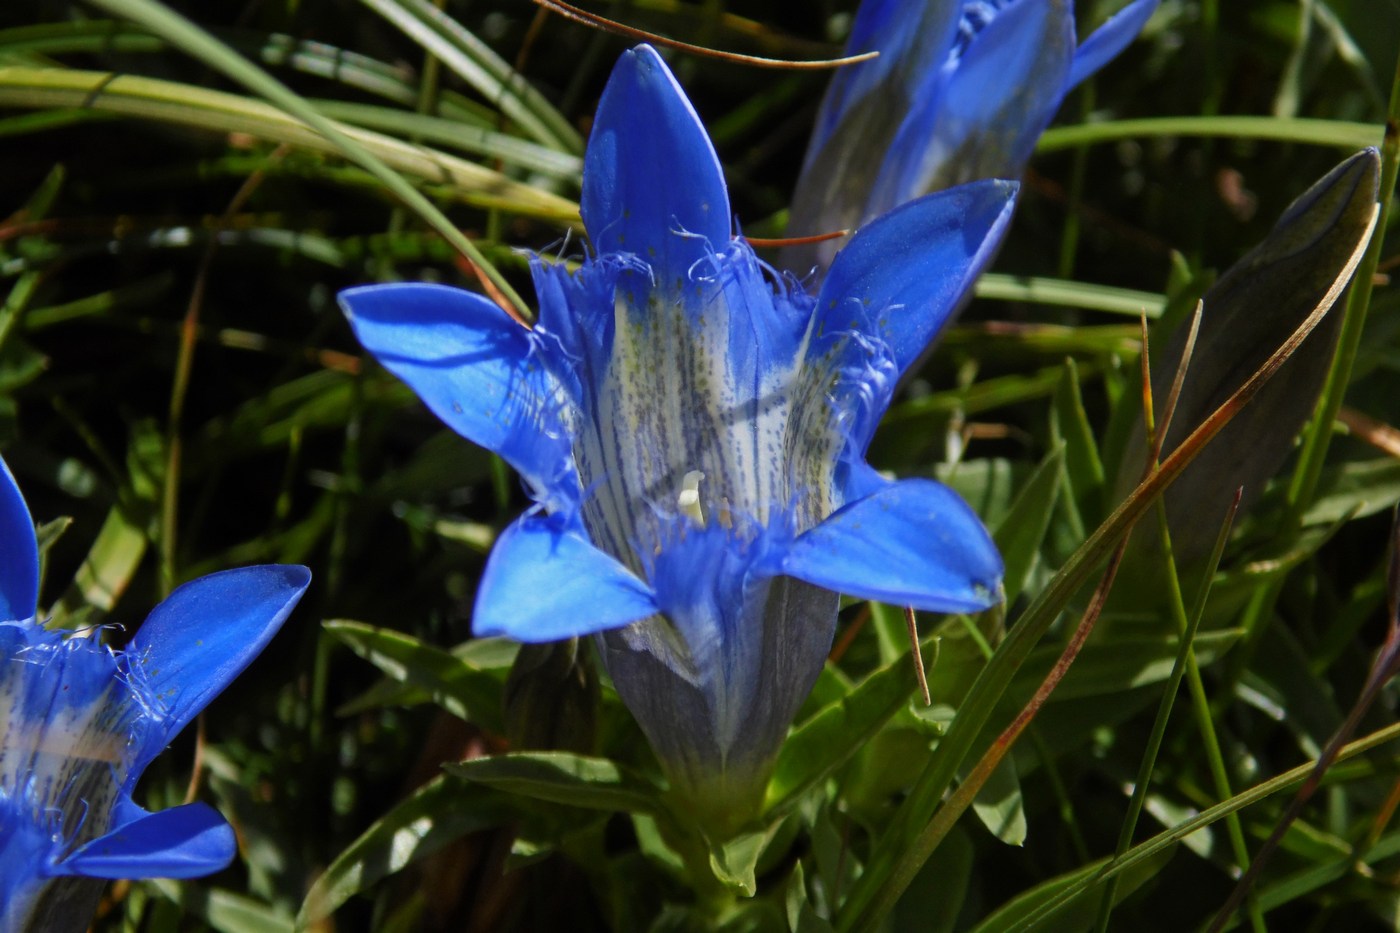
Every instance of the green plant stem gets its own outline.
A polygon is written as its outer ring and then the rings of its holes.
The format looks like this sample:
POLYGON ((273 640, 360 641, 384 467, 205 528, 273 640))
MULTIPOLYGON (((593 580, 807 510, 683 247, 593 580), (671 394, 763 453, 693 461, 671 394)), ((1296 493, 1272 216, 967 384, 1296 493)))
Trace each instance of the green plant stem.
MULTIPOLYGON (((1088 145, 1081 145, 1075 148, 1065 205, 1066 213, 1061 238, 1061 245, 1058 263, 1058 276, 1063 279, 1071 279, 1075 263, 1080 232, 1080 213, 1087 174, 1088 145)), ((1092 112, 1096 97, 1092 80, 1084 85, 1080 94, 1080 119, 1087 119, 1092 112)))
POLYGON ((229 78, 301 120, 325 138, 349 159, 367 171, 449 242, 479 270, 482 277, 510 306, 522 321, 534 320, 531 311, 509 283, 472 242, 455 227, 449 219, 418 190, 314 107, 263 70, 186 18, 152 0, 89 0, 90 4, 116 16, 141 24, 186 53, 204 62, 229 78))
MULTIPOLYGON (((1193 644, 1207 601, 1213 579, 1229 535, 1240 502, 1240 490, 1226 516, 1203 574, 1189 617, 1177 619, 1182 624, 1178 652, 1163 692, 1134 784, 1134 788, 1115 849, 1115 859, 1128 851, 1149 790, 1156 762, 1182 679, 1188 669, 1195 670, 1199 681, 1199 670, 1194 653, 1193 644)), ((1157 519, 1164 550, 1164 562, 1169 578, 1174 614, 1181 601, 1179 582, 1171 550, 1170 532, 1167 526, 1163 500, 1158 500, 1157 519)), ((1213 773, 1223 769, 1223 760, 1210 723, 1210 708, 1196 704, 1198 726, 1206 743, 1213 773), (1200 721, 1200 710, 1204 710, 1204 727, 1200 721)), ((1109 880, 1101 897, 1096 929, 1100 933, 1107 932, 1119 880, 1115 877, 1109 880)), ((1229 814, 1230 833, 1237 859, 1244 851, 1243 833, 1236 814, 1229 814)), ((1228 785, 1224 796, 1229 798, 1228 785)))

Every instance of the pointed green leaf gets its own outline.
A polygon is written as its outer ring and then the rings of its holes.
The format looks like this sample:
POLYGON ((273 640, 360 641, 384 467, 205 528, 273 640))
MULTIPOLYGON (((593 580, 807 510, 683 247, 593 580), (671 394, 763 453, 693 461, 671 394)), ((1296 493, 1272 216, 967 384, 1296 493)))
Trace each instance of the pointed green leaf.
POLYGON ((447 651, 431 646, 407 634, 347 620, 330 620, 322 624, 326 631, 394 679, 426 690, 432 700, 457 717, 499 733, 504 729, 500 680, 447 651))
POLYGON ((654 784, 607 759, 557 752, 518 752, 469 760, 443 766, 449 773, 508 793, 580 807, 628 812, 637 811, 655 813, 661 809, 660 791, 654 784))
POLYGON ((1066 358, 1064 366, 1064 375, 1055 393, 1051 410, 1053 435, 1064 443, 1066 454, 1066 475, 1080 514, 1097 517, 1102 507, 1101 499, 1105 481, 1105 471, 1083 401, 1078 367, 1073 358, 1066 358))
POLYGON ((907 702, 915 685, 912 663, 907 654, 868 676, 843 698, 827 706, 797 728, 783 745, 765 797, 765 812, 771 816, 781 813, 796 803, 803 793, 845 761, 873 735, 907 702))
POLYGON ((1050 452, 1023 485, 1005 515, 993 530, 993 538, 1002 554, 1005 569, 1003 583, 1007 605, 1014 602, 1025 586, 1049 526, 1064 477, 1065 447, 1060 445, 1050 452))
POLYGON ((292 933, 296 925, 291 916, 274 907, 224 889, 210 888, 195 884, 184 884, 166 879, 158 879, 147 882, 172 902, 188 917, 202 920, 219 933, 292 933))
MULTIPOLYGON (((1092 878, 1109 860, 1100 860, 1040 884, 1018 895, 985 918, 973 929, 972 933, 1000 933, 1029 916, 1057 895, 1092 878)), ((1081 894, 1060 907, 1053 915, 1037 923, 1036 930, 1051 933, 1055 931, 1082 931, 1091 928, 1097 907, 1097 899, 1081 894)), ((1174 848, 1168 848, 1122 872, 1115 903, 1119 902, 1156 875, 1175 852, 1174 848)))
POLYGON ((1026 836, 1027 826, 1019 780, 1013 756, 1006 756, 994 770, 979 792, 973 804, 974 811, 986 828, 1003 843, 1014 846, 1023 846, 1026 836))
POLYGON ((820 915, 809 899, 806 887, 805 875, 801 861, 796 861, 784 890, 784 906, 789 928, 793 933, 834 933, 834 929, 829 922, 820 915))
POLYGON ((434 853, 465 834, 503 824, 515 818, 516 810, 506 798, 487 789, 472 787, 449 777, 439 776, 396 805, 345 849, 313 884, 298 914, 297 927, 303 929, 328 917, 349 898, 412 863, 434 853))
MULTIPOLYGON (((1177 653, 1178 639, 1174 636, 1133 636, 1106 638, 1086 645, 1050 700, 1051 704, 1086 697, 1109 697, 1166 680, 1170 674, 1177 653)), ((1042 681, 1062 652, 1058 645, 1034 650, 1017 673, 1010 691, 1013 697, 1028 697, 1042 681)), ((1199 634, 1192 643, 1198 663, 1204 667, 1221 657, 1243 634, 1239 628, 1199 634)))
POLYGON ((710 866, 716 878, 745 897, 752 897, 756 890, 756 866, 765 846, 771 837, 772 827, 766 831, 744 833, 712 848, 710 854, 710 866))

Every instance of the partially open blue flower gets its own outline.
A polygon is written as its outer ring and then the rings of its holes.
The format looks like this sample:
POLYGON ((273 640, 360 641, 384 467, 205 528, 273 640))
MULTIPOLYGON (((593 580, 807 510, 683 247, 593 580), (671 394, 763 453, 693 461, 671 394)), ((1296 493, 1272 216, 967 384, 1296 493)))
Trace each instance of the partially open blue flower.
MULTIPOLYGON (((977 179, 1019 177, 1039 137, 1070 90, 1117 56, 1139 34, 1159 0, 1133 0, 1080 45, 1076 43, 1073 0, 865 0, 857 11, 848 45, 848 55, 879 51, 878 58, 836 71, 820 109, 793 202, 788 234, 800 237, 856 227, 918 196, 977 179)), ((827 241, 788 249, 783 260, 794 271, 826 270, 839 243, 827 241)))
POLYGON ((823 664, 833 636, 839 592, 938 611, 978 611, 996 601, 1002 562, 981 523, 955 494, 932 480, 885 481, 863 462, 865 450, 902 370, 923 350, 982 267, 1010 213, 1015 184, 983 181, 915 202, 867 226, 840 254, 816 299, 758 262, 746 241, 732 237, 729 200, 717 157, 693 109, 656 52, 645 45, 622 56, 600 102, 585 159, 582 215, 595 251, 576 272, 536 257, 532 266, 540 304, 539 324, 528 332, 479 295, 441 286, 410 284, 353 288, 340 297, 360 341, 456 431, 502 455, 524 476, 538 505, 500 535, 488 562, 476 601, 474 631, 536 642, 596 633, 612 682, 643 728, 674 785, 713 821, 733 823, 755 807, 776 750, 823 664))
POLYGON ((152 612, 125 650, 113 651, 90 636, 47 629, 37 617, 39 561, 34 525, 8 467, 0 459, 0 930, 60 932, 87 930, 105 879, 189 878, 226 868, 237 851, 233 831, 215 810, 199 802, 150 814, 133 802, 132 792, 143 771, 176 734, 242 671, 274 635, 309 583, 310 572, 294 565, 253 567, 210 575, 181 586, 152 612))

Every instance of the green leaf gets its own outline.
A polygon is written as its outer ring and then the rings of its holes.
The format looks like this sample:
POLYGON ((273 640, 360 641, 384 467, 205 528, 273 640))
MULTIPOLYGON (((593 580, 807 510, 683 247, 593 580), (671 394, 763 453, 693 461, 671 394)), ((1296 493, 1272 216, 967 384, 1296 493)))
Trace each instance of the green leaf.
MULTIPOLYGON (((986 917, 973 929, 972 933, 997 933, 1026 918, 1056 895, 1093 877, 1109 860, 1102 859, 1040 884, 1020 894, 986 917)), ((1038 923, 1035 930, 1045 933, 1056 931, 1082 931, 1092 926, 1097 908, 1097 899, 1083 895, 1094 889, 1090 888, 1060 907, 1054 914, 1038 923)), ((1119 902, 1156 875, 1167 864, 1175 850, 1170 848, 1141 861, 1122 874, 1115 901, 1119 902)))
POLYGON ((980 298, 1069 307, 1128 315, 1135 318, 1144 313, 1151 319, 1161 315, 1164 304, 1163 296, 1157 294, 1096 284, 1033 276, 1018 276, 990 273, 979 277, 975 287, 975 295, 980 298))
POLYGON ((76 573, 72 584, 53 608, 53 616, 64 625, 76 621, 75 615, 88 606, 104 613, 111 611, 131 580, 148 546, 146 535, 129 520, 121 508, 115 506, 109 512, 86 558, 76 573))
POLYGON ((891 664, 899 658, 908 654, 909 636, 903 608, 879 602, 869 602, 871 615, 870 624, 876 638, 881 666, 891 664))
POLYGON ((818 913, 808 897, 804 872, 801 861, 796 861, 784 890, 784 906, 789 928, 794 933, 833 933, 833 928, 829 922, 818 913))
POLYGON ((202 920, 219 933, 291 933, 296 928, 293 918, 281 910, 223 889, 207 888, 197 884, 184 884, 166 879, 156 879, 147 882, 189 916, 202 920))
POLYGON ((820 711, 797 728, 783 745, 766 793, 764 811, 770 816, 782 813, 797 802, 802 795, 862 747, 907 701, 915 685, 911 659, 907 654, 869 675, 848 694, 820 711))
POLYGON ((716 878, 745 897, 752 897, 757 888, 756 867, 765 847, 781 821, 775 821, 764 831, 743 833, 719 845, 712 847, 710 851, 710 866, 716 878))
POLYGON ((977 795, 973 805, 976 815, 991 833, 1004 843, 1014 846, 1022 846, 1026 838, 1027 826, 1019 780, 1013 756, 1006 756, 993 771, 977 795))
MULTIPOLYGON (((500 638, 471 639, 450 649, 449 653, 469 668, 489 674, 498 684, 496 704, 500 705, 500 692, 504 687, 507 674, 519 650, 519 644, 500 638)), ((337 708, 337 715, 345 716, 354 715, 367 710, 390 706, 411 706, 433 701, 431 693, 411 683, 390 678, 381 681, 358 696, 337 708)))
POLYGON ((0 307, 0 346, 5 345, 6 339, 24 315, 42 279, 41 272, 32 270, 22 273, 16 280, 0 307))
POLYGON ((1051 417, 1053 435, 1064 442, 1066 449, 1066 476, 1080 515, 1098 516, 1102 508, 1101 499, 1105 484, 1105 471, 1083 401, 1077 364, 1071 357, 1065 360, 1064 376, 1054 396, 1051 417))
POLYGON ((637 811, 657 814, 662 808, 659 789, 652 783, 608 759, 557 752, 517 752, 444 765, 445 770, 454 775, 512 794, 580 807, 628 812, 637 811))
MULTIPOLYGON (((313 107, 303 100, 296 112, 241 96, 185 84, 135 76, 66 69, 0 67, 0 103, 14 107, 45 108, 91 107, 100 111, 225 133, 237 132, 323 154, 342 155, 366 168, 403 200, 409 201, 432 226, 441 212, 396 174, 396 185, 388 186, 383 173, 399 172, 438 186, 464 201, 567 222, 577 219, 577 206, 567 199, 513 180, 492 169, 438 150, 367 129, 352 127, 324 117, 312 120, 313 107)), ((476 260, 480 251, 455 231, 450 241, 476 260)))
POLYGON ((1387 457, 1349 462, 1324 470, 1319 481, 1317 496, 1303 517, 1304 526, 1325 525, 1347 518, 1359 518, 1385 510, 1400 502, 1400 461, 1387 457))
POLYGON ((501 825, 516 817, 516 810, 505 797, 482 788, 472 788, 453 778, 441 776, 424 785, 378 820, 334 860, 309 890, 296 921, 298 930, 327 918, 345 901, 412 863, 434 853, 465 834, 501 825))
POLYGON ((922 867, 914 882, 899 900, 892 912, 890 925, 895 933, 950 933, 959 928, 957 921, 969 894, 976 890, 972 882, 976 852, 968 831, 960 827, 955 829, 922 867))
POLYGON ((394 108, 329 100, 315 100, 316 107, 332 118, 380 132, 451 148, 497 160, 524 169, 577 183, 582 173, 582 159, 578 156, 529 142, 513 136, 479 127, 466 125, 459 121, 430 116, 394 108))
POLYGON ((473 666, 462 658, 403 633, 347 620, 330 620, 322 623, 325 630, 361 657, 369 661, 393 679, 425 690, 434 702, 462 720, 475 723, 498 734, 504 731, 501 690, 502 682, 491 674, 473 666))
MULTIPOLYGON (((1179 644, 1177 636, 1130 636, 1100 639, 1087 644, 1048 702, 1053 703, 1088 697, 1109 697, 1166 680, 1171 671, 1179 644)), ((1052 645, 1034 650, 1015 677, 1009 694, 1015 697, 1029 697, 1042 681, 1061 653, 1061 647, 1052 645)), ((1197 661, 1203 667, 1221 657, 1242 636, 1242 629, 1230 629, 1198 634, 1193 643, 1197 661)))
POLYGON ((574 154, 583 152, 583 140, 571 123, 505 61, 488 46, 428 0, 361 0, 365 4, 408 35, 501 109, 502 113, 546 145, 574 154))
POLYGON ((1005 570, 1003 581, 1006 602, 1010 604, 1019 596, 1026 585, 1049 526, 1064 476, 1065 448, 1063 444, 1053 449, 1023 484, 1008 510, 993 531, 993 538, 1002 554, 1005 570))
POLYGON ((1377 124, 1301 118, 1288 119, 1258 116, 1183 116, 1097 122, 1051 128, 1042 134, 1037 145, 1038 153, 1134 138, 1193 136, 1272 140, 1329 146, 1350 150, 1380 144, 1383 128, 1377 124))

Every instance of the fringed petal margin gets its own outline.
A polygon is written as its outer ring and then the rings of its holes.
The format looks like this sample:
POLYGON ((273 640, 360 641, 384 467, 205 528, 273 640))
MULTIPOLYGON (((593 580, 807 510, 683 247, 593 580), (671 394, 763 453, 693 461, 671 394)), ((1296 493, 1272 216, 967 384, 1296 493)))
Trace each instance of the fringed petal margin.
POLYGON ((585 155, 581 213, 596 254, 634 253, 663 275, 682 277, 692 264, 704 257, 711 243, 717 250, 727 245, 731 230, 730 207, 723 175, 715 150, 694 109, 655 49, 643 44, 623 54, 614 69, 598 107, 585 155))
MULTIPOLYGON (((125 662, 139 666, 144 686, 163 708, 159 735, 154 737, 147 752, 153 758, 193 718, 252 662, 277 632, 310 583, 310 570, 296 565, 264 565, 213 573, 182 585, 152 611, 125 652, 125 662)), ((148 760, 135 762, 130 782, 137 778, 148 760)))
POLYGON ((497 453, 532 483, 538 495, 570 482, 573 472, 563 393, 533 351, 529 332, 486 298, 463 290, 434 284, 394 284, 348 289, 338 298, 359 340, 389 371, 409 385, 433 412, 461 436, 497 453))

